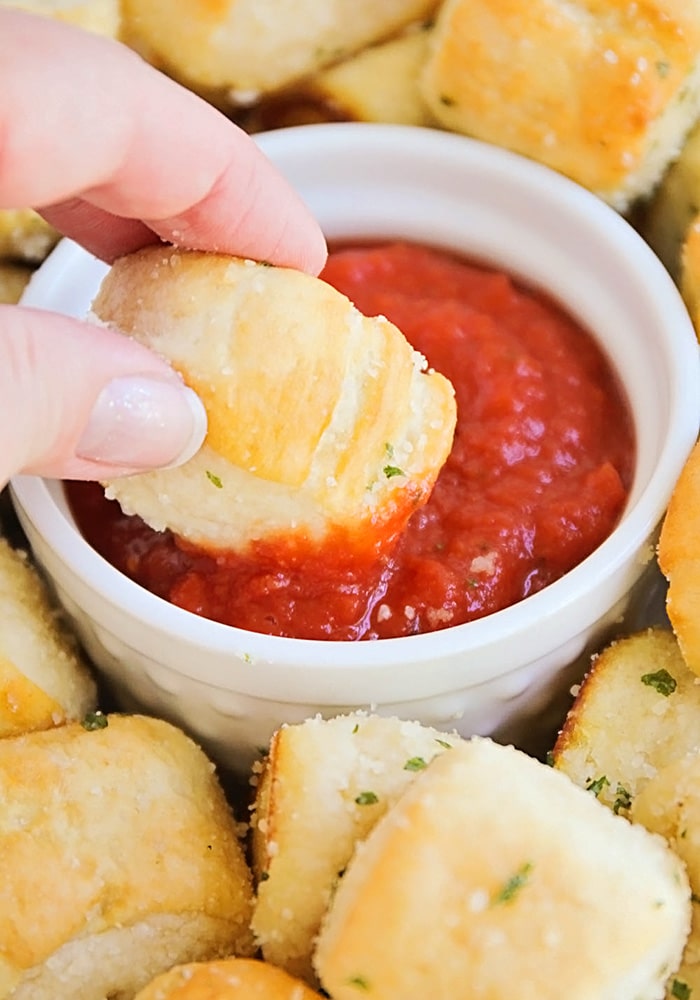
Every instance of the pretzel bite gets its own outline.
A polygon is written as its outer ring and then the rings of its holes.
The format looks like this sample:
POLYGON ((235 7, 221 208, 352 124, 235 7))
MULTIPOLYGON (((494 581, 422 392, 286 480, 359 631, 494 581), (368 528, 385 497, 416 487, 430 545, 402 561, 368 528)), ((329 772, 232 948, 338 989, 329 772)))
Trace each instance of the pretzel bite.
POLYGON ((253 959, 234 958, 206 963, 193 963, 177 967, 159 976, 136 996, 135 1000, 215 1000, 295 1000, 318 1000, 319 995, 307 987, 304 983, 272 965, 253 959))
POLYGON ((697 443, 689 456, 674 489, 662 526, 658 549, 659 566, 669 582, 666 603, 666 609, 686 664, 696 674, 700 674, 700 616, 697 611, 700 606, 700 519, 696 513, 700 508, 700 443, 697 443))
POLYGON ((635 223, 641 234, 659 257, 677 282, 681 278, 683 245, 689 234, 689 229, 700 210, 700 126, 695 125, 689 134, 677 158, 667 170, 647 203, 641 206, 635 223))
POLYGON ((209 419, 208 437, 198 454, 182 468, 137 475, 108 483, 107 495, 118 500, 125 512, 138 514, 157 531, 167 527, 179 536, 208 548, 240 549, 253 540, 282 536, 318 541, 340 531, 346 551, 375 553, 394 540, 415 508, 427 499, 451 445, 456 413, 452 385, 439 374, 424 370, 424 359, 413 350, 398 329, 383 318, 364 318, 345 297, 322 281, 296 271, 220 255, 151 247, 116 262, 104 282, 92 309, 100 321, 116 327, 168 357, 203 400, 209 419))
POLYGON ((201 750, 176 728, 156 719, 97 714, 78 724, 0 741, 0 865, 0 997, 15 1000, 102 1000, 106 997, 128 997, 176 963, 250 953, 251 880, 232 816, 210 763, 201 750))
POLYGON ((595 794, 601 802, 625 815, 638 793, 659 770, 700 744, 700 683, 686 665, 671 630, 656 628, 614 641, 596 657, 569 711, 553 751, 553 765, 577 784, 595 794))
POLYGON ((34 270, 25 265, 0 260, 0 304, 17 304, 34 270))
POLYGON ((46 17, 56 19, 94 33, 114 38, 118 36, 121 24, 120 11, 120 0, 0 0, 0 6, 8 6, 46 17))
POLYGON ((692 891, 693 909, 692 929, 685 951, 682 965, 673 978, 669 995, 673 997, 695 997, 700 989, 700 757, 696 751, 670 764, 650 780, 633 804, 631 816, 634 821, 663 836, 686 865, 692 891), (690 987, 690 993, 682 987, 690 987))
POLYGON ((168 0, 123 0, 124 29, 127 40, 150 59, 197 90, 232 91, 233 101, 245 104, 287 85, 375 42, 387 38, 415 20, 428 16, 437 5, 435 0, 328 0, 320 5, 316 0, 280 0, 262 5, 256 0, 223 0, 217 3, 178 4, 176 11, 168 0))
POLYGON ((5 539, 0 538, 0 738, 33 730, 46 729, 70 720, 78 720, 95 707, 96 689, 89 670, 78 650, 72 636, 64 625, 40 577, 23 552, 12 549, 5 539))
POLYGON ((565 174, 622 211, 637 197, 650 194, 670 162, 677 156, 700 108, 700 7, 675 0, 647 0, 641 3, 593 2, 555 0, 447 0, 439 8, 423 78, 423 93, 433 114, 445 127, 511 149, 565 174))
POLYGON ((427 51, 430 29, 423 24, 386 42, 365 49, 350 58, 316 73, 290 92, 285 93, 277 100, 273 97, 268 107, 260 106, 259 115, 263 125, 269 127, 278 124, 291 124, 290 116, 296 114, 297 124, 305 113, 310 121, 324 120, 350 120, 430 126, 434 121, 420 92, 418 82, 427 51), (276 108, 278 116, 285 115, 283 122, 275 121, 276 108))
POLYGON ((37 264, 42 262, 57 242, 59 235, 39 214, 30 209, 1 209, 0 214, 0 260, 37 264))
POLYGON ((516 997, 520 1000, 650 1000, 663 996, 665 979, 679 964, 690 923, 690 890, 682 863, 662 839, 612 813, 561 774, 517 750, 475 738, 435 758, 357 848, 331 902, 319 936, 314 960, 323 988, 336 1000, 372 995, 383 1000, 444 999, 456 997, 516 997))
POLYGON ((362 839, 431 759, 457 743, 460 739, 414 722, 357 713, 326 720, 315 718, 304 723, 283 727, 274 734, 257 791, 252 823, 253 867, 259 883, 252 926, 266 959, 313 983, 311 958, 314 940, 332 893, 358 841, 362 839))
MULTIPOLYGON (((700 214, 696 214, 687 229, 681 246, 680 257, 680 268, 678 279, 681 293, 694 326, 697 335, 700 336, 700 214)), ((697 193, 700 195, 700 186, 697 193)))

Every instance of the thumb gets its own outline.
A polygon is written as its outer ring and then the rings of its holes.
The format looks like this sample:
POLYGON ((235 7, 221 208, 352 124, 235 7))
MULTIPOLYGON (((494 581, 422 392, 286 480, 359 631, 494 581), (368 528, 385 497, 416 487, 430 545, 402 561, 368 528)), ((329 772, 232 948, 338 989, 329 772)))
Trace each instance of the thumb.
POLYGON ((0 485, 17 472, 60 478, 103 479, 186 461, 200 447, 206 431, 206 416, 201 402, 164 360, 142 345, 114 331, 51 312, 15 306, 0 306, 0 485))

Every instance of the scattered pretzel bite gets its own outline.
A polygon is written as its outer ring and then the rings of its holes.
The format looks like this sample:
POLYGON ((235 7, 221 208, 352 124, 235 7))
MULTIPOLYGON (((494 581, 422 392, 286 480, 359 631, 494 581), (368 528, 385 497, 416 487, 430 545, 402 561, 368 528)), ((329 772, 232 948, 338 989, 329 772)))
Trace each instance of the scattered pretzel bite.
POLYGON ((685 661, 694 673, 700 675, 700 550, 700 520, 695 514, 700 508, 700 443, 697 443, 689 456, 673 491, 662 526, 658 549, 659 565, 669 584, 666 603, 666 609, 685 661))
POLYGON ((443 126, 518 152, 567 175, 620 210, 653 190, 668 165, 678 154, 700 108, 700 7, 671 0, 647 0, 635 3, 546 0, 445 0, 438 10, 422 88, 431 111, 443 126))
POLYGON ((281 727, 274 735, 258 786, 252 822, 253 868, 259 882, 252 926, 266 959, 314 983, 311 957, 315 938, 332 893, 358 841, 362 839, 432 758, 460 741, 454 734, 445 734, 415 722, 356 713, 325 720, 316 717, 301 724, 281 727))
POLYGON ((435 758, 359 845, 338 886, 319 935, 314 961, 323 988, 336 1000, 354 1000, 359 995, 391 1000, 446 1000, 453 997, 516 997, 520 1000, 654 1000, 663 996, 666 978, 678 967, 690 925, 690 891, 683 864, 661 838, 613 813, 558 772, 514 749, 477 738, 464 742, 435 758))
POLYGON ((568 713, 553 751, 553 765, 612 809, 626 815, 636 796, 659 770, 700 744, 700 682, 686 665, 670 629, 655 628, 613 641, 596 657, 568 713))
POLYGON ((252 892, 250 876, 232 816, 208 758, 181 731, 164 722, 140 716, 95 715, 80 723, 0 741, 0 866, 0 997, 15 1000, 102 1000, 106 997, 129 998, 156 975, 179 963, 252 952, 249 925, 252 892))
POLYGON ((0 0, 0 6, 8 6, 41 16, 62 21, 90 32, 112 38, 118 38, 121 29, 120 0, 0 0))
POLYGON ((47 729, 70 720, 78 720, 95 707, 96 691, 94 681, 72 635, 64 624, 42 580, 24 553, 13 549, 5 539, 0 538, 0 738, 34 730, 47 729))
POLYGON ((0 260, 10 262, 36 265, 42 262, 58 240, 59 234, 37 213, 30 209, 0 209, 0 260))
POLYGON ((683 265, 682 261, 683 245, 689 234, 689 229, 700 209, 700 125, 695 125, 683 145, 677 158, 666 171, 650 199, 639 207, 638 219, 634 221, 641 234, 677 281, 680 281, 683 265))
POLYGON ((631 814, 632 820, 663 836, 686 866, 692 891, 693 913, 692 927, 681 967, 674 976, 669 997, 696 997, 695 991, 700 989, 700 754, 697 750, 673 762, 658 772, 646 785, 633 804, 631 814), (688 986, 693 992, 683 988, 688 986))
POLYGON ((256 1000, 313 1000, 320 995, 310 989, 306 984, 274 966, 255 959, 234 958, 204 963, 195 963, 179 966, 157 977, 136 996, 134 1000, 256 1000))
POLYGON ((320 4, 315 0, 278 0, 274 3, 261 4, 256 0, 222 0, 218 3, 179 4, 176 13, 168 0, 122 0, 125 38, 149 58, 196 90, 231 91, 234 102, 245 103, 285 86, 366 46, 391 36, 413 21, 430 15, 437 5, 437 0, 328 0, 320 4))
POLYGON ((204 547, 237 549, 264 537, 297 537, 318 542, 334 530, 348 533, 347 548, 374 554, 396 538, 411 514, 427 498, 451 447, 456 415, 453 386, 439 374, 425 370, 424 358, 414 351, 397 328, 381 317, 365 318, 345 297, 323 281, 297 271, 215 254, 151 247, 117 261, 104 281, 93 306, 96 317, 167 356, 203 401, 210 421, 205 445, 186 466, 113 480, 106 491, 128 513, 137 513, 156 531, 168 527, 179 536, 204 547))

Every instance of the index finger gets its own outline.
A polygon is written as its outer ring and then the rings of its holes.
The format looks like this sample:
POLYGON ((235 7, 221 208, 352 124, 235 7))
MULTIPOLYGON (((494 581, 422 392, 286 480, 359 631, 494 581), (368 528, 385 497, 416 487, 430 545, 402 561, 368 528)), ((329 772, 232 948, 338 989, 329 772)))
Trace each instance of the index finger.
POLYGON ((318 271, 325 260, 325 245, 320 229, 298 197, 248 136, 214 108, 157 71, 124 46, 54 21, 3 8, 0 21, 0 206, 46 208, 60 203, 88 203, 102 216, 138 220, 164 240, 198 249, 215 250, 318 271))

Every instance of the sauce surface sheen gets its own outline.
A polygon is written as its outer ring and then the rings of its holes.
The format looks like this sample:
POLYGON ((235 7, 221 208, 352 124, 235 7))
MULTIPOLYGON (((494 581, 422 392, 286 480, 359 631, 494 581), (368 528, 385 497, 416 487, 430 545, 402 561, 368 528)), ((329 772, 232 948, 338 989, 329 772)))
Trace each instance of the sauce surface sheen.
POLYGON ((431 631, 475 619, 513 604, 551 584, 589 555, 610 533, 624 507, 634 467, 634 439, 629 411, 614 372, 591 336, 546 297, 522 287, 505 274, 462 260, 442 251, 405 243, 341 247, 332 252, 322 277, 345 294, 365 313, 386 315, 429 362, 451 380, 456 390, 458 420, 453 449, 427 504, 416 511, 388 560, 379 565, 346 558, 353 539, 331 536, 316 550, 299 538, 252 543, 248 553, 208 553, 122 514, 117 504, 106 500, 99 484, 67 483, 68 497, 81 530, 89 542, 116 567, 154 593, 197 614, 254 631, 309 639, 375 639, 431 631))

